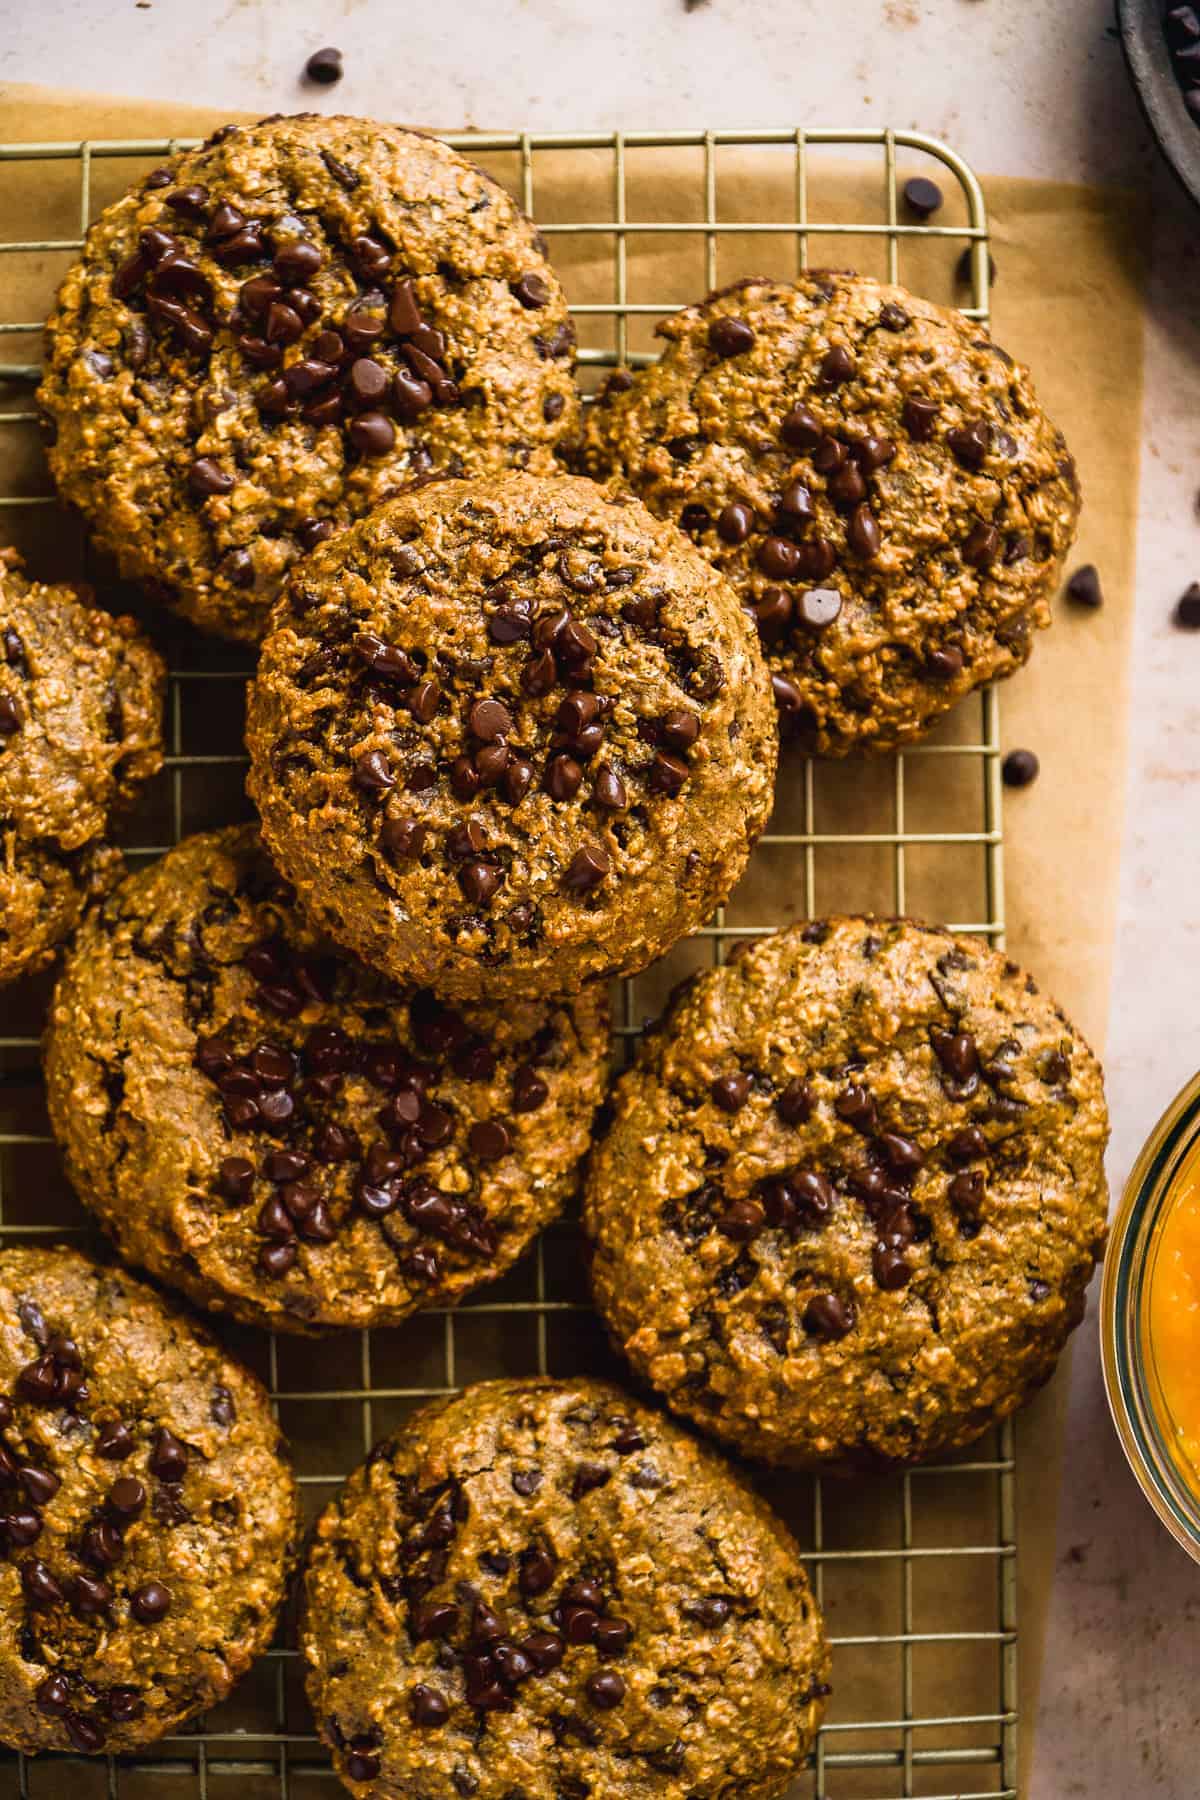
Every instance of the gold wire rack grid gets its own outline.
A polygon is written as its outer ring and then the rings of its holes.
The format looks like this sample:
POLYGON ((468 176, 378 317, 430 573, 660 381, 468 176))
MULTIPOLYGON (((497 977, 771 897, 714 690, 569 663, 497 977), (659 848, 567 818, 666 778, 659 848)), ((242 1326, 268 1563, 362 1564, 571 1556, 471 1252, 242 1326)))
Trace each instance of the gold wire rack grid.
MULTIPOLYGON (((976 176, 948 146, 920 133, 868 129, 448 136, 448 142, 486 164, 538 219, 573 302, 585 390, 607 366, 652 361, 649 328, 663 314, 746 271, 786 274, 838 260, 953 302, 986 327, 990 268, 986 208, 976 176), (946 201, 932 222, 904 207, 901 182, 909 173, 940 174, 946 201)), ((867 1482, 768 1478, 761 1483, 801 1536, 835 1647, 835 1698, 794 1800, 1017 1800, 1016 1526, 1014 1432, 1010 1421, 958 1461, 867 1482)), ((826 910, 914 911, 1004 942, 999 703, 989 688, 918 747, 864 764, 825 764, 797 756, 783 764, 776 813, 731 904, 648 975, 624 982, 615 1016, 625 1053, 676 978, 739 940, 826 910)), ((574 1225, 551 1227, 520 1268, 457 1312, 434 1309, 399 1328, 309 1343, 222 1327, 221 1334, 267 1380, 294 1451, 310 1517, 368 1448, 421 1400, 490 1374, 619 1372, 588 1309, 574 1225)), ((138 611, 140 599, 93 562, 78 529, 57 507, 33 447, 40 319, 92 216, 140 170, 189 143, 186 139, 0 144, 1 189, 22 193, 60 234, 0 240, 0 538, 28 550, 40 576, 86 572, 107 600, 138 611)), ((221 1709, 137 1758, 0 1755, 0 1800, 298 1800, 331 1793, 331 1773, 304 1701, 287 1630, 221 1709)), ((243 817, 241 707, 245 656, 151 613, 147 619, 170 661, 167 765, 124 833, 130 858, 154 857, 185 834, 243 817)), ((62 1177, 45 1119, 36 1048, 50 988, 48 977, 6 992, 0 1017, 0 1229, 7 1239, 87 1238, 90 1226, 62 1177)))

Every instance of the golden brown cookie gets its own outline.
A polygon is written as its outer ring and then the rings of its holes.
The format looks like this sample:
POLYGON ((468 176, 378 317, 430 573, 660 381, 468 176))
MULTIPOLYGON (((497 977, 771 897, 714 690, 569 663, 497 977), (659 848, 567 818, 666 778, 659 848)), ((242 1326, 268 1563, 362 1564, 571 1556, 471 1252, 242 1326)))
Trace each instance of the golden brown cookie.
POLYGON ((203 1306, 251 1323, 298 1331, 394 1323, 423 1305, 451 1303, 508 1268, 569 1197, 605 1085, 610 1041, 606 997, 595 987, 568 1003, 527 1001, 455 1012, 425 991, 399 990, 318 939, 305 927, 249 825, 188 839, 153 866, 131 876, 87 921, 56 989, 46 1049, 47 1102, 73 1181, 123 1252, 203 1306))
POLYGON ((635 376, 619 371, 587 416, 578 462, 588 474, 620 476, 657 515, 679 524, 732 583, 755 618, 773 673, 783 729, 827 756, 892 748, 918 739, 953 703, 987 680, 1009 674, 1028 658, 1034 629, 1045 626, 1080 504, 1074 466, 1061 437, 1040 408, 1027 374, 973 321, 876 280, 836 271, 815 271, 792 283, 747 279, 661 322, 667 347, 658 363, 635 376))
POLYGON ((229 127, 147 176, 91 226, 80 263, 67 275, 48 326, 46 371, 38 397, 54 435, 48 456, 61 493, 83 511, 99 541, 165 602, 205 628, 255 643, 289 569, 307 550, 415 477, 552 465, 551 449, 576 418, 572 325, 539 236, 503 190, 478 168, 430 137, 362 119, 305 115, 229 127))
POLYGON ((628 496, 614 500, 585 480, 511 474, 473 483, 442 481, 395 499, 318 551, 292 578, 264 647, 248 705, 249 789, 261 812, 265 843, 315 922, 374 967, 461 999, 574 992, 589 980, 646 966, 726 899, 770 810, 776 751, 775 715, 759 646, 732 592, 682 537, 628 496))
POLYGON ((361 1800, 514 1800, 563 1800, 564 1796, 682 1800, 737 1794, 760 1800, 780 1795, 804 1765, 828 1694, 828 1657, 822 1625, 790 1533, 731 1468, 665 1418, 605 1382, 544 1380, 485 1382, 417 1412, 355 1472, 318 1521, 305 1575, 306 1614, 300 1635, 314 1714, 344 1783, 361 1800))
POLYGON ((271 1639, 298 1531, 297 1492, 268 1399, 260 1384, 180 1312, 139 1281, 70 1249, 0 1250, 0 1482, 6 1555, 0 1563, 0 1741, 23 1750, 126 1751, 167 1735, 226 1696, 271 1639))
POLYGON ((0 550, 0 984, 45 967, 77 923, 89 899, 103 893, 122 873, 121 857, 105 840, 115 816, 128 806, 162 762, 161 716, 165 673, 163 664, 130 617, 114 617, 92 604, 90 590, 72 585, 47 585, 24 578, 16 553, 0 550))
POLYGON ((1103 1155, 1108 1129, 1101 1070, 1079 1033, 1021 969, 982 942, 902 920, 840 918, 783 931, 735 953, 726 965, 685 985, 616 1088, 614 1121, 590 1161, 585 1203, 596 1301, 619 1347, 677 1411, 750 1455, 793 1465, 908 1463, 965 1445, 1024 1402, 1047 1377, 1084 1308, 1085 1291, 1107 1232, 1103 1155))

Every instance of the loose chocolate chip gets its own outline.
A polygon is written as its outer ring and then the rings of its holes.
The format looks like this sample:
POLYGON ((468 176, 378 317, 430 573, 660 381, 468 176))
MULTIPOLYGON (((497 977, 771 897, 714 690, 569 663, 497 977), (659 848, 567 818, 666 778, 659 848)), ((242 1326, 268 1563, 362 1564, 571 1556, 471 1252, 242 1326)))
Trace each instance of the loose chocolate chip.
POLYGON ((724 507, 717 519, 717 532, 723 541, 732 545, 739 545, 747 539, 754 527, 754 515, 751 508, 739 502, 734 502, 724 507))
POLYGON ((60 1714, 67 1705, 69 1697, 69 1688, 65 1677, 59 1673, 51 1673, 42 1680, 35 1691, 36 1704, 41 1711, 50 1715, 60 1714))
POLYGON ((848 349, 841 345, 833 345, 822 360, 819 371, 819 378, 822 385, 828 387, 838 386, 853 378, 857 366, 854 358, 848 349))
POLYGON ((986 568, 995 560, 1000 548, 1000 535, 993 526, 977 519, 962 546, 963 561, 978 569, 986 568))
POLYGON ((354 446, 367 456, 382 456, 391 450, 395 441, 395 430, 391 422, 384 414, 377 411, 368 411, 359 414, 349 425, 349 435, 354 446))
POLYGON ((152 1443, 149 1464, 150 1472, 163 1482, 172 1484, 183 1482, 188 1462, 188 1448, 168 1428, 160 1427, 155 1433, 152 1443))
POLYGON ((939 680, 954 680, 962 673, 964 666, 964 659, 962 651, 952 645, 930 651, 926 656, 925 667, 928 674, 933 678, 939 680))
POLYGON ((827 1341, 843 1338, 854 1326, 856 1315, 853 1303, 829 1292, 822 1292, 812 1296, 805 1309, 802 1320, 803 1327, 808 1335, 827 1341))
POLYGON ((1015 788, 1022 788, 1031 784, 1039 774, 1040 764, 1037 754, 1027 749, 1017 749, 1010 752, 1004 757, 1001 767, 1002 777, 1005 785, 1015 788))
POLYGON ((1193 582, 1180 597, 1176 604, 1172 617, 1175 625, 1180 628, 1188 630, 1200 629, 1200 583, 1193 582))
POLYGON ((1084 564, 1072 575, 1066 584, 1066 595, 1074 602, 1082 606, 1095 608, 1101 606, 1103 597, 1098 572, 1093 564, 1084 564))
POLYGON ((130 1597, 130 1610, 134 1619, 141 1624, 153 1624, 165 1617, 170 1609, 172 1601, 171 1591, 165 1584, 151 1580, 137 1588, 130 1597))
POLYGON ((989 446, 989 430, 984 422, 976 420, 947 432, 946 441, 957 461, 972 473, 981 470, 985 462, 989 446))
POLYGON ((793 578, 799 571, 801 559, 799 549, 786 539, 773 535, 765 537, 759 547, 756 558, 757 565, 761 571, 774 579, 784 580, 793 578))
MULTIPOLYGON (((973 259, 971 246, 967 246, 962 252, 955 265, 955 278, 960 284, 967 285, 973 281, 973 259)), ((987 260, 989 284, 995 285, 997 278, 997 265, 989 253, 987 260)))
POLYGON ((588 1679, 585 1685, 586 1694, 592 1705, 601 1710, 610 1710, 618 1706, 625 1697, 626 1687, 624 1680, 615 1670, 601 1670, 593 1673, 588 1679))
POLYGON ((610 869, 610 859, 605 849, 599 845, 585 845, 574 855, 564 875, 564 883, 570 891, 582 893, 592 890, 604 880, 610 869))
POLYGON ((748 1200, 736 1200, 716 1219, 717 1228, 721 1234, 736 1243, 748 1243, 758 1236, 766 1223, 766 1214, 763 1207, 756 1202, 748 1200))
POLYGON ((811 1086, 804 1078, 791 1078, 780 1092, 776 1101, 776 1109, 781 1120, 786 1124, 794 1126, 806 1122, 811 1115, 814 1099, 811 1086))
POLYGON ((925 442, 932 436, 933 428, 939 409, 937 404, 930 400, 917 397, 909 397, 904 403, 901 414, 901 421, 909 436, 916 441, 925 442))
POLYGON ((929 179, 915 176, 906 182, 903 189, 903 197, 908 209, 922 219, 927 218, 939 210, 943 203, 943 193, 936 183, 929 179))
POLYGON ((328 46, 318 50, 309 57, 305 65, 305 72, 309 80, 322 85, 330 85, 340 80, 343 73, 342 53, 336 47, 328 46))
POLYGON ((723 315, 712 322, 708 330, 708 344, 718 357, 724 358, 743 353, 751 348, 755 341, 755 332, 743 319, 723 315))
POLYGON ((881 535, 877 521, 867 505, 859 504, 854 509, 847 528, 847 541, 852 551, 864 560, 873 560, 878 556, 881 546, 881 535))
POLYGON ((134 1439, 128 1427, 121 1420, 105 1420, 98 1426, 95 1448, 96 1455, 109 1460, 118 1461, 123 1460, 132 1453, 134 1446, 134 1439))
POLYGON ((803 450, 813 450, 824 436, 823 429, 813 413, 806 407, 798 405, 785 416, 780 426, 780 435, 789 446, 803 450))
POLYGON ((357 786, 368 794, 386 793, 396 785, 396 776, 385 754, 379 750, 372 750, 358 757, 354 764, 354 779, 357 786))
POLYGON ((530 272, 521 276, 517 282, 512 285, 512 292, 523 308, 537 310, 545 307, 550 300, 551 292, 547 282, 535 272, 530 272))

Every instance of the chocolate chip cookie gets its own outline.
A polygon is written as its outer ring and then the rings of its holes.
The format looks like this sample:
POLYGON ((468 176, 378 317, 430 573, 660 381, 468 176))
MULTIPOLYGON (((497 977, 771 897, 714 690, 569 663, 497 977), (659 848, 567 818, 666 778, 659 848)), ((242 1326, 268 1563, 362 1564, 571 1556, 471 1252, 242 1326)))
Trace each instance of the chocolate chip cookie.
POLYGON ((575 420, 574 329, 535 228, 485 173, 430 137, 355 118, 302 116, 228 127, 151 173, 91 226, 81 259, 64 281, 47 332, 47 366, 39 397, 53 436, 48 456, 61 493, 84 512, 100 542, 164 601, 204 628, 256 643, 287 571, 301 555, 394 490, 423 475, 552 465, 552 447, 575 420))
POLYGON ((161 661, 130 617, 113 617, 92 604, 87 588, 28 581, 14 552, 0 550, 0 984, 45 967, 77 923, 87 903, 120 879, 122 858, 105 840, 113 819, 162 765, 161 715, 165 672, 161 661))
POLYGON ((46 1049, 47 1103, 73 1182, 127 1256, 206 1307, 251 1323, 298 1331, 394 1323, 423 1305, 449 1303, 508 1268, 569 1197, 605 1083, 609 1045, 606 997, 595 986, 572 1003, 526 1001, 456 1012, 425 991, 401 991, 312 936, 264 855, 252 825, 186 840, 158 863, 131 876, 86 922, 56 990, 46 1049))
POLYGON ((249 790, 259 807, 266 844, 314 920, 373 966, 460 999, 573 992, 590 979, 640 968, 697 925, 728 895, 770 810, 777 737, 768 679, 754 634, 730 588, 682 538, 630 496, 614 499, 579 478, 511 474, 476 483, 440 481, 389 502, 321 549, 290 579, 248 701, 249 790))
POLYGON ((419 1411, 357 1470, 318 1521, 305 1574, 307 1613, 300 1633, 314 1715, 344 1783, 363 1800, 497 1800, 636 1795, 648 1800, 710 1800, 735 1793, 757 1800, 780 1795, 800 1770, 823 1712, 829 1665, 822 1626, 790 1533, 732 1469, 678 1428, 608 1383, 544 1380, 486 1382, 419 1411))
POLYGON ((677 1411, 750 1455, 793 1466, 903 1464, 963 1446, 1022 1404, 1047 1377, 1083 1310, 1085 1291, 1106 1235, 1106 1117, 1101 1070, 1080 1034, 1022 970, 982 942, 902 920, 835 918, 766 937, 683 988, 616 1088, 614 1122, 589 1165, 584 1221, 595 1246, 594 1295, 619 1347, 677 1411))
POLYGON ((893 748, 916 740, 953 704, 983 682, 1011 673, 1029 657, 1033 630, 1046 625, 1080 504, 1074 466, 1061 437, 1037 403, 1028 375, 974 322, 872 279, 820 270, 791 283, 748 279, 670 317, 657 328, 668 344, 659 363, 636 376, 620 370, 588 415, 578 460, 587 473, 620 475, 657 515, 677 522, 732 582, 755 618, 773 673, 782 726, 808 749, 828 755, 893 748))
POLYGON ((137 1280, 69 1249, 0 1250, 0 1522, 6 1553, 0 1564, 0 1741, 23 1750, 125 1751, 160 1738, 225 1697, 271 1639, 298 1530, 297 1492, 266 1394, 258 1382, 182 1314, 137 1280))

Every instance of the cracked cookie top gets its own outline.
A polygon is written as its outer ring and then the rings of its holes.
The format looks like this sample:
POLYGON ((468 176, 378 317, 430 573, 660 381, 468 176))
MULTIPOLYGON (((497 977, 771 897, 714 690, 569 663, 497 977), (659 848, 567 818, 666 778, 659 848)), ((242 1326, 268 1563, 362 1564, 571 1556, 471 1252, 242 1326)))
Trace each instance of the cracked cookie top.
POLYGON ((591 1157, 585 1199, 596 1302, 621 1350, 677 1411, 753 1456, 797 1466, 915 1461, 968 1443, 1023 1402, 1046 1379, 1075 1324, 1107 1229, 1103 1156, 1108 1128, 1100 1068, 1080 1034, 1022 970, 982 942, 902 920, 839 918, 791 928, 736 951, 725 966, 685 984, 616 1087, 613 1123, 591 1157))
POLYGON ((87 901, 120 877, 121 859, 105 840, 114 817, 127 807, 162 763, 161 716, 165 670, 132 618, 114 617, 92 603, 90 589, 72 585, 49 585, 25 579, 16 552, 0 550, 0 983, 44 967, 76 924, 87 901))
POLYGON ((618 475, 659 516, 676 522, 732 582, 755 621, 773 672, 782 728, 809 749, 828 755, 893 748, 921 737, 944 711, 979 684, 1010 673, 1028 658, 1033 630, 1050 624, 1050 604, 1080 506, 1074 466, 1061 437, 1038 405, 1028 374, 973 321, 871 279, 837 271, 813 271, 793 283, 747 279, 660 323, 667 347, 657 364, 635 375, 618 370, 586 417, 578 464, 592 476, 618 475))
POLYGON ((731 590, 674 529, 655 520, 630 496, 611 498, 583 479, 512 474, 474 483, 439 481, 390 501, 315 553, 290 579, 251 688, 248 716, 249 784, 271 853, 315 921, 373 966, 462 998, 573 992, 586 980, 642 968, 726 899, 770 810, 777 741, 767 675, 756 641, 731 590))
POLYGON ((150 174, 90 227, 81 260, 66 277, 47 328, 47 367, 38 398, 51 430, 50 464, 63 496, 79 507, 126 573, 204 628, 255 643, 289 568, 306 551, 397 488, 428 473, 469 473, 552 465, 552 447, 575 422, 574 329, 539 235, 488 175, 432 138, 366 120, 303 115, 228 127, 150 174))
POLYGON ((25 1750, 123 1751, 153 1741, 223 1699, 271 1638, 299 1525, 296 1490, 266 1393, 255 1379, 185 1317, 143 1284, 70 1249, 0 1250, 0 1484, 6 1554, 0 1566, 0 1741, 25 1750))
POLYGON ((712 1800, 735 1791, 755 1800, 778 1796, 801 1769, 823 1712, 829 1665, 822 1627, 793 1541, 784 1526, 719 1457, 616 1387, 591 1380, 485 1382, 417 1412, 356 1471, 318 1521, 305 1574, 306 1615, 300 1634, 313 1710, 339 1773, 353 1793, 379 1800, 462 1800, 562 1800, 563 1796, 637 1795, 643 1800, 712 1800))
POLYGON ((392 1323, 425 1305, 450 1303, 507 1268, 568 1199, 606 1081, 609 1041, 606 995, 595 986, 571 1004, 529 1001, 455 1011, 425 991, 399 990, 313 935, 297 914, 290 890, 268 863, 252 825, 188 839, 155 865, 130 876, 87 921, 56 989, 46 1048, 47 1103, 74 1185, 128 1256, 205 1306, 247 1322, 298 1331, 392 1323))

